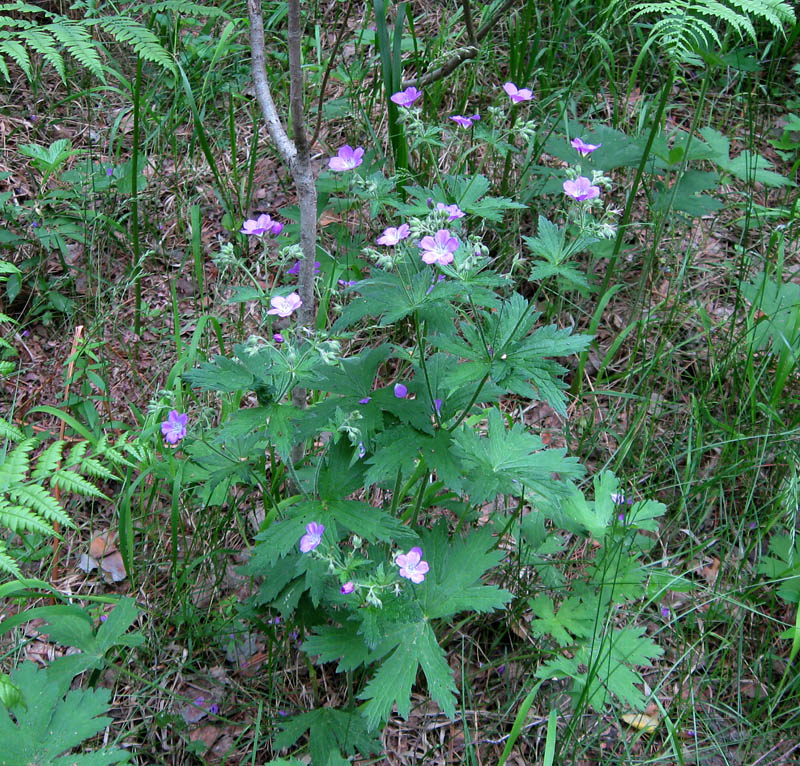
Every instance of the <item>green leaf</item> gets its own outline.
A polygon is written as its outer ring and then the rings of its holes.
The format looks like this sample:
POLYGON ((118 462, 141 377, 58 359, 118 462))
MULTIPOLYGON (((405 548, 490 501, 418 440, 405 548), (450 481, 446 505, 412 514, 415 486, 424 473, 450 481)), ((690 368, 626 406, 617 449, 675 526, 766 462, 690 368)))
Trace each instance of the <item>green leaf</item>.
POLYGON ((102 715, 107 711, 110 693, 107 689, 74 690, 66 691, 63 684, 52 679, 48 670, 37 668, 32 662, 24 662, 12 673, 12 682, 23 691, 24 703, 14 708, 14 719, 6 712, 0 712, 0 740, 3 744, 0 764, 19 766, 26 764, 41 766, 102 766, 128 761, 130 754, 120 749, 104 749, 93 752, 82 749, 81 754, 61 757, 112 723, 112 718, 102 715))
POLYGON ((12 708, 19 704, 23 699, 21 691, 11 680, 9 676, 4 673, 0 673, 0 703, 7 708, 12 708))
POLYGON ((768 187, 795 186, 792 181, 779 174, 768 169, 772 167, 770 162, 760 155, 749 150, 742 151, 736 158, 730 158, 730 142, 723 134, 711 127, 702 128, 700 132, 711 150, 711 158, 722 170, 750 183, 760 183, 768 187))
POLYGON ((596 610, 584 603, 580 598, 573 596, 566 599, 561 605, 557 615, 552 599, 546 595, 540 595, 529 601, 529 605, 536 618, 530 621, 529 628, 537 636, 551 635, 558 644, 563 647, 573 643, 576 637, 583 637, 591 635, 596 617, 596 610))
POLYGON ((493 407, 488 413, 488 436, 480 434, 477 430, 463 426, 454 434, 454 454, 463 466, 466 490, 474 504, 485 502, 503 494, 520 497, 525 489, 533 490, 546 496, 565 496, 571 492, 570 485, 567 480, 582 476, 583 470, 576 458, 566 457, 566 449, 545 449, 541 439, 520 423, 516 423, 507 431, 500 411, 493 407), (558 474, 560 478, 554 478, 554 474, 558 474))
POLYGON ((779 584, 777 592, 778 596, 789 604, 800 604, 800 536, 781 533, 772 536, 769 542, 769 556, 763 556, 759 562, 757 571, 779 584))
POLYGON ((198 367, 183 374, 181 378, 194 387, 208 390, 232 393, 242 390, 252 390, 256 382, 255 376, 242 364, 221 355, 217 355, 212 362, 202 364, 198 367))
POLYGON ((456 614, 463 611, 490 612, 502 608, 511 598, 510 592, 493 585, 485 585, 480 581, 484 575, 498 565, 504 554, 496 549, 492 529, 488 525, 461 537, 449 538, 445 525, 439 524, 431 530, 423 530, 420 541, 424 559, 428 562, 430 569, 423 584, 418 587, 420 605, 426 617, 431 620, 456 614))
POLYGON ((281 731, 275 736, 274 748, 279 749, 291 747, 307 730, 309 734, 309 747, 313 765, 332 766, 342 764, 342 753, 348 756, 357 754, 366 755, 381 752, 381 746, 376 736, 369 733, 364 719, 357 711, 344 711, 328 707, 310 711, 280 722, 281 731))
POLYGON ((594 638, 578 648, 571 657, 560 656, 541 665, 536 672, 536 676, 542 678, 557 678, 568 677, 575 680, 570 694, 577 703, 579 699, 599 712, 605 709, 610 702, 609 697, 615 697, 623 705, 638 710, 643 710, 647 699, 636 685, 643 682, 640 674, 630 665, 649 665, 652 660, 662 655, 663 651, 653 640, 643 635, 645 627, 626 627, 594 638))
MULTIPOLYGON (((455 714, 455 694, 457 690, 453 678, 453 674, 428 622, 423 621, 397 626, 396 634, 386 641, 395 647, 358 697, 368 701, 364 711, 369 731, 373 730, 383 721, 387 720, 395 702, 400 716, 407 719, 410 711, 410 698, 412 685, 421 665, 427 681, 429 693, 448 717, 452 718, 455 714)), ((375 652, 379 657, 382 652, 380 646, 375 652)))

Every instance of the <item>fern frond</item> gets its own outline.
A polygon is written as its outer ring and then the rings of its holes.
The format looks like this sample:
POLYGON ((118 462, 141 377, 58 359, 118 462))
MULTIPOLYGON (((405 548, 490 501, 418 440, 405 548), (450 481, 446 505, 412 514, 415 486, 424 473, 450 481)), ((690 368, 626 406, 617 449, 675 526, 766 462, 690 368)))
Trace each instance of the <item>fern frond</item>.
POLYGON ((15 505, 11 505, 0 498, 0 523, 13 531, 18 533, 26 531, 36 532, 48 536, 55 536, 56 534, 51 525, 23 506, 15 505))
POLYGON ((69 467, 78 465, 84 457, 89 445, 87 441, 80 441, 73 446, 68 455, 64 464, 69 467))
POLYGON ((31 474, 31 478, 37 480, 48 477, 57 469, 62 456, 62 452, 66 442, 62 440, 58 440, 46 448, 38 457, 36 467, 31 474))
POLYGON ((66 49, 71 56, 100 80, 105 82, 104 71, 97 49, 97 42, 93 40, 86 26, 80 23, 69 22, 71 23, 60 22, 49 25, 47 29, 66 49))
POLYGON ((15 560, 8 556, 6 552, 6 546, 4 541, 0 540, 0 572, 6 573, 18 579, 23 579, 23 575, 15 560))
MULTIPOLYGON (((168 11, 173 11, 182 15, 210 18, 217 18, 221 17, 227 19, 231 18, 230 14, 220 8, 197 4, 192 2, 184 2, 184 0, 162 0, 161 2, 149 3, 141 9, 153 13, 162 13, 168 11)), ((132 7, 129 11, 135 11, 132 7)))
MULTIPOLYGON (((23 71, 29 79, 32 79, 31 65, 29 56, 26 50, 17 40, 7 39, 2 39, 2 35, 0 35, 0 61, 6 56, 14 61, 23 71)), ((3 63, 4 74, 7 73, 7 69, 3 63)), ((9 79, 7 74, 5 78, 9 79)))
POLYGON ((27 439, 23 441, 6 456, 4 461, 0 466, 0 492, 4 492, 10 487, 22 482, 24 479, 29 467, 29 454, 36 444, 36 439, 27 439))
POLYGON ((89 481, 76 472, 66 469, 62 469, 51 476, 51 486, 55 486, 78 495, 108 499, 106 495, 97 488, 89 481))
POLYGON ((691 3, 684 0, 663 0, 659 2, 644 2, 635 4, 631 9, 633 22, 644 16, 654 15, 659 17, 652 26, 650 36, 659 42, 676 61, 695 61, 694 53, 713 41, 720 49, 722 45, 717 27, 723 26, 735 32, 740 39, 746 37, 757 43, 756 31, 752 19, 758 18, 768 22, 775 30, 782 30, 784 25, 795 23, 795 13, 790 4, 781 0, 695 0, 691 3))
POLYGON ((108 480, 112 480, 117 478, 114 473, 96 459, 91 457, 89 457, 80 462, 80 470, 84 473, 96 478, 108 480))
POLYGON ((22 442, 25 439, 25 435, 15 426, 0 416, 0 437, 7 439, 16 443, 22 442))
POLYGON ((790 4, 779 0, 728 0, 731 4, 740 8, 743 13, 758 17, 766 21, 777 30, 785 25, 797 23, 795 12, 790 4))
POLYGON ((37 28, 24 31, 19 35, 19 39, 24 40, 29 48, 40 55, 45 61, 53 66, 63 81, 66 81, 66 72, 63 58, 54 46, 54 38, 42 28, 37 28))
POLYGON ((19 0, 17 2, 0 4, 0 13, 4 14, 12 12, 25 13, 38 13, 50 18, 54 18, 55 14, 39 6, 23 2, 19 0))
POLYGON ((155 34, 143 25, 129 18, 121 16, 91 19, 87 23, 97 24, 118 42, 130 45, 139 57, 156 64, 169 71, 174 73, 175 69, 174 64, 167 50, 162 47, 155 34))
POLYGON ((49 521, 57 522, 65 527, 76 528, 71 518, 64 512, 59 503, 45 488, 38 484, 17 485, 8 492, 9 497, 21 505, 34 511, 49 521))

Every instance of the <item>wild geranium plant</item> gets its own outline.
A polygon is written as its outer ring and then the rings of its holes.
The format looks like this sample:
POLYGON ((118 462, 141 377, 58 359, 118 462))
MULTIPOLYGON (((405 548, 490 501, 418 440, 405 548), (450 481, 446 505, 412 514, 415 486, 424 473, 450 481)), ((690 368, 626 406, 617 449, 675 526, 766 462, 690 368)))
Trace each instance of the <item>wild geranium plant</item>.
MULTIPOLYGON (((333 714, 312 711, 283 722, 275 747, 289 747, 308 729, 314 762, 377 748, 374 733, 396 709, 403 718, 410 713, 412 687, 423 678, 430 696, 446 715, 455 717, 458 685, 440 642, 449 620, 464 612, 488 613, 504 609, 515 596, 492 580, 510 548, 538 571, 559 548, 558 529, 589 536, 598 542, 598 566, 575 593, 564 586, 554 601, 545 587, 530 605, 538 634, 552 636, 553 660, 545 665, 547 677, 571 677, 575 698, 600 707, 613 700, 640 707, 644 700, 633 665, 647 663, 660 649, 637 628, 609 630, 607 616, 620 603, 641 595, 645 574, 636 560, 662 507, 645 501, 631 507, 627 524, 619 523, 612 495, 620 489, 612 474, 596 481, 589 499, 576 487, 585 470, 562 448, 547 447, 539 435, 510 416, 518 400, 538 400, 566 418, 565 369, 556 359, 584 351, 590 338, 541 321, 542 314, 497 267, 481 235, 484 227, 525 206, 504 196, 492 196, 488 178, 442 173, 431 187, 406 184, 402 195, 366 165, 364 148, 344 145, 319 180, 330 190, 328 174, 347 175, 351 203, 378 201, 379 219, 360 258, 362 279, 341 281, 339 316, 326 332, 294 326, 299 292, 273 295, 263 319, 282 318, 280 334, 264 332, 183 377, 198 387, 230 393, 240 403, 248 390, 256 393, 259 407, 239 408, 189 450, 199 484, 246 483, 262 489, 267 514, 246 570, 260 585, 245 612, 269 624, 294 622, 304 652, 317 663, 335 663, 337 672, 358 673, 346 709, 333 714), (403 326, 409 339, 401 344, 361 344, 362 334, 403 326), (623 566, 637 587, 628 589, 608 581, 623 566), (310 392, 305 410, 289 399, 297 388, 310 392), (308 450, 300 463, 291 459, 299 442, 308 450), (580 662, 561 654, 565 645, 580 662)), ((562 227, 539 218, 542 256, 561 237, 584 247, 613 225, 602 194, 612 181, 597 172, 589 178, 575 165, 565 172, 566 221, 562 227)), ((421 120, 414 104, 421 94, 409 89, 392 97, 413 120, 421 120)), ((529 90, 504 87, 514 104, 532 99, 529 90)), ((510 119, 498 108, 491 119, 510 119)))

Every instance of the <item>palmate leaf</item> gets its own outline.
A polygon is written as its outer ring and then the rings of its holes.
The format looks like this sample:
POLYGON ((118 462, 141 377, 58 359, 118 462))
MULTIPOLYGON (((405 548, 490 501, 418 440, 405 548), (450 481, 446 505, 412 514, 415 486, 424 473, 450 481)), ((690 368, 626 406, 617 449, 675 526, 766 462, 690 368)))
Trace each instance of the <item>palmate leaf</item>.
POLYGON ((474 323, 463 323, 459 326, 460 336, 438 335, 431 338, 431 345, 465 360, 447 379, 448 385, 455 388, 488 375, 499 386, 507 391, 529 398, 540 398, 560 413, 566 415, 566 401, 563 391, 566 386, 560 378, 566 370, 550 358, 581 352, 587 346, 591 338, 586 335, 573 335, 569 329, 560 330, 553 325, 533 329, 541 313, 532 310, 527 300, 515 293, 493 313, 481 315, 484 325, 482 334, 474 323))
POLYGON ((582 476, 583 470, 576 458, 566 457, 565 449, 545 449, 539 437, 528 432, 522 424, 516 423, 507 431, 503 417, 494 407, 488 414, 488 435, 482 435, 471 428, 461 427, 454 435, 454 453, 464 468, 466 490, 474 504, 494 499, 498 494, 506 494, 518 497, 527 489, 532 489, 547 496, 566 496, 570 491, 571 485, 568 480, 582 476), (553 474, 558 474, 561 478, 555 479, 553 474))
POLYGON ((103 714, 107 711, 110 693, 107 689, 66 690, 70 678, 57 680, 52 678, 48 670, 39 668, 30 662, 23 662, 11 676, 12 683, 22 691, 24 701, 13 709, 13 718, 7 711, 0 711, 0 740, 3 744, 0 754, 0 764, 48 766, 104 766, 127 761, 131 754, 119 749, 106 749, 90 752, 83 748, 81 754, 69 755, 70 751, 109 725, 113 720, 103 714))
POLYGON ((456 687, 451 669, 428 621, 398 625, 394 634, 379 646, 374 653, 379 658, 388 651, 392 652, 382 662, 381 666, 358 697, 367 701, 364 712, 369 730, 374 730, 383 721, 387 720, 395 703, 400 715, 407 720, 410 710, 410 695, 419 667, 423 670, 428 686, 429 693, 447 716, 451 718, 455 715, 456 687))
POLYGON ((497 566, 503 558, 503 552, 496 549, 492 529, 488 526, 476 530, 463 537, 450 538, 445 525, 439 524, 431 530, 422 531, 420 544, 430 568, 423 584, 417 588, 419 602, 425 616, 430 620, 458 614, 463 611, 490 612, 501 608, 512 598, 509 592, 496 586, 482 584, 481 579, 485 573, 497 566))
POLYGON ((313 764, 323 766, 337 766, 350 762, 342 758, 342 752, 346 755, 378 753, 381 749, 380 743, 375 735, 368 732, 365 720, 357 711, 344 711, 331 708, 320 708, 280 722, 281 731, 276 736, 274 744, 275 749, 291 747, 305 732, 309 730, 309 748, 313 764))
POLYGON ((529 605, 536 618, 530 621, 529 627, 535 636, 540 636, 550 635, 562 648, 574 642, 577 637, 585 637, 592 633, 596 615, 596 609, 586 604, 578 597, 573 596, 566 599, 560 606, 557 613, 553 601, 549 596, 542 594, 529 601, 529 605))
POLYGON ((623 705, 636 710, 643 710, 646 702, 645 696, 636 685, 643 682, 640 675, 632 666, 650 665, 652 660, 663 655, 663 649, 648 637, 644 636, 645 627, 626 627, 588 640, 569 657, 560 656, 541 665, 536 672, 536 676, 542 678, 571 678, 575 681, 570 693, 574 700, 581 699, 596 710, 601 711, 609 704, 609 697, 614 697, 623 705))
POLYGON ((346 329, 367 316, 377 317, 381 326, 391 325, 415 312, 419 315, 420 320, 428 323, 432 330, 444 331, 451 326, 455 311, 446 299, 459 292, 458 286, 452 283, 443 283, 435 286, 434 290, 429 289, 434 285, 435 273, 431 268, 422 268, 407 279, 397 274, 373 269, 370 278, 359 282, 356 289, 361 294, 351 301, 333 327, 334 332, 346 329))

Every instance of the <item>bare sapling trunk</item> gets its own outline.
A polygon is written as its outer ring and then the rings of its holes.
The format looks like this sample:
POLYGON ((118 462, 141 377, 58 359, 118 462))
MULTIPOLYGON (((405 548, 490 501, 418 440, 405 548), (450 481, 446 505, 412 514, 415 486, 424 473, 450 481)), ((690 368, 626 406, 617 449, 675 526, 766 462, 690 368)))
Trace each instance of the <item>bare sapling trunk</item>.
MULTIPOLYGON (((298 315, 298 328, 311 327, 315 319, 314 269, 317 235, 317 199, 315 181, 311 167, 309 139, 306 133, 301 59, 302 27, 299 0, 288 0, 288 42, 290 85, 289 102, 292 126, 292 137, 290 138, 279 117, 271 93, 267 76, 263 19, 260 0, 247 0, 249 18, 252 71, 255 93, 270 136, 294 181, 300 210, 300 243, 303 256, 299 276, 298 293, 302 302, 298 315)), ((293 390, 293 403, 299 407, 306 407, 306 390, 298 387, 293 390)), ((303 445, 296 445, 291 456, 293 463, 302 457, 303 445)))

